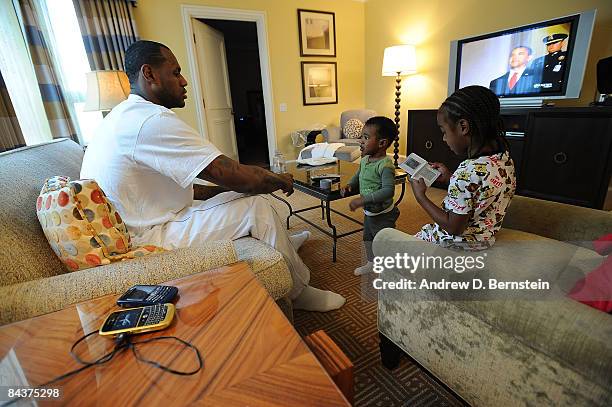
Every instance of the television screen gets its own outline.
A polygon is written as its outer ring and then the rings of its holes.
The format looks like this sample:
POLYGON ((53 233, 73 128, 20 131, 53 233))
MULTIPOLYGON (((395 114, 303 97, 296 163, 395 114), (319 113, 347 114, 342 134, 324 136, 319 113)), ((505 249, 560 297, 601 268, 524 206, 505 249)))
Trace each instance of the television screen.
MULTIPOLYGON (((568 88, 575 88, 569 83, 576 80, 570 75, 572 63, 580 66, 583 71, 586 60, 573 60, 574 54, 586 54, 590 40, 590 31, 586 37, 580 24, 581 14, 565 17, 456 41, 456 61, 451 60, 451 69, 457 70, 451 73, 455 90, 470 85, 481 85, 489 88, 501 98, 520 98, 531 97, 542 98, 567 96, 568 88)), ((578 75, 579 82, 582 83, 582 75, 578 75)))

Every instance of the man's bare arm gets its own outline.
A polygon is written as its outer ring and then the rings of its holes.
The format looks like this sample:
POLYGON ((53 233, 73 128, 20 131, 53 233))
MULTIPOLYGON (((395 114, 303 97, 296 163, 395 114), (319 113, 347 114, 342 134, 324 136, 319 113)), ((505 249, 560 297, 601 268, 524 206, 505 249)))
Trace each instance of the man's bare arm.
POLYGON ((211 162, 197 177, 212 182, 229 190, 246 193, 257 194, 270 193, 280 189, 288 195, 293 194, 293 180, 291 174, 275 174, 260 167, 241 164, 223 155, 221 155, 211 162))
POLYGON ((229 191, 228 189, 220 186, 209 186, 197 184, 194 184, 194 200, 206 200, 215 196, 220 193, 229 191))

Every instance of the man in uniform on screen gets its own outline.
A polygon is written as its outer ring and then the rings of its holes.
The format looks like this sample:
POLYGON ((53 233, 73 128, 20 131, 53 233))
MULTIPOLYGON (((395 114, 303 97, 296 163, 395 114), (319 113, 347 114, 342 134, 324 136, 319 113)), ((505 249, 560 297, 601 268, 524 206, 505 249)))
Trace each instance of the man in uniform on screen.
POLYGON ((563 43, 569 36, 563 33, 556 33, 543 38, 543 41, 546 45, 548 54, 534 60, 532 65, 534 71, 541 72, 542 77, 541 82, 541 90, 549 92, 561 91, 567 60, 567 52, 562 50, 563 43))
POLYGON ((533 86, 540 83, 538 72, 531 69, 528 65, 532 57, 532 49, 524 45, 518 45, 513 48, 509 57, 509 71, 503 75, 491 81, 489 87, 496 95, 518 95, 539 92, 539 88, 533 86))

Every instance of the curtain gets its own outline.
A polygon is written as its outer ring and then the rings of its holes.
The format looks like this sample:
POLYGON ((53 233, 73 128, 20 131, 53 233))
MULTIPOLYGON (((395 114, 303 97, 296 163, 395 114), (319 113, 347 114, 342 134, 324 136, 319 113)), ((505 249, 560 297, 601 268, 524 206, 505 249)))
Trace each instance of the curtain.
POLYGON ((0 152, 24 146, 26 145, 25 140, 23 136, 5 84, 2 74, 0 72, 0 152))
POLYGON ((92 70, 124 70, 124 58, 126 49, 138 39, 135 23, 132 14, 134 6, 132 0, 73 0, 76 13, 90 66, 92 70))
POLYGON ((34 67, 45 110, 53 138, 66 137, 78 142, 76 129, 77 125, 73 120, 62 89, 58 80, 59 74, 54 64, 48 47, 42 32, 42 18, 38 15, 32 0, 19 0, 20 11, 27 44, 34 67))

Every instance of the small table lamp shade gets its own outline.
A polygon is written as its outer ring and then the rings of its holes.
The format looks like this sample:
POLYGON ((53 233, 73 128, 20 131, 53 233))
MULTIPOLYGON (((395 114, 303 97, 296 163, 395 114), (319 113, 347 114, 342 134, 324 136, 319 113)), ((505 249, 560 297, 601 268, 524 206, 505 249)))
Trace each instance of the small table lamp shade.
POLYGON ((398 45, 385 48, 382 71, 382 76, 389 76, 406 75, 416 73, 416 54, 414 45, 398 45))
POLYGON ((130 92, 130 86, 128 78, 125 72, 116 70, 99 70, 86 73, 87 81, 87 91, 84 111, 109 111, 118 104, 127 98, 130 92))

